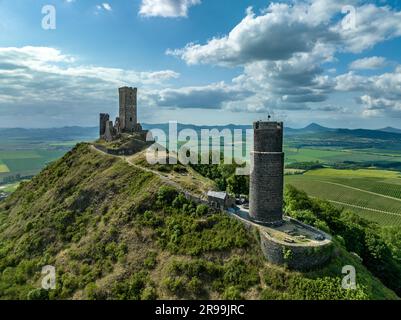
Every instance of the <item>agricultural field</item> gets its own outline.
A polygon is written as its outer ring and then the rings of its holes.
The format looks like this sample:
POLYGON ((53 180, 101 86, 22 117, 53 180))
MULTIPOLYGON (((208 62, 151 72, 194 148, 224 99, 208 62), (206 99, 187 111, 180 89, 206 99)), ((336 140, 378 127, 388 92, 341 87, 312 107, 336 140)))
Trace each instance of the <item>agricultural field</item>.
POLYGON ((11 193, 15 191, 18 187, 20 183, 21 182, 18 182, 14 183, 5 185, 1 185, 0 188, 0 192, 11 193))
POLYGON ((311 162, 318 161, 322 163, 331 164, 348 161, 360 162, 376 161, 401 162, 401 154, 393 151, 377 150, 379 149, 371 150, 367 149, 363 150, 327 148, 299 148, 285 147, 285 163, 300 162, 311 162))
POLYGON ((354 212, 370 220, 378 223, 382 225, 401 225, 401 173, 394 171, 368 169, 350 170, 339 170, 327 168, 309 171, 301 175, 293 175, 285 176, 285 183, 294 185, 296 187, 307 192, 310 196, 330 201, 334 205, 354 212))
POLYGON ((95 139, 97 135, 97 128, 65 127, 67 128, 39 129, 0 129, 0 185, 15 182, 25 177, 29 177, 37 174, 47 165, 53 161, 61 157, 72 148, 77 143, 83 141, 91 141, 95 139))
POLYGON ((0 183, 3 177, 10 176, 14 176, 18 175, 23 176, 29 176, 37 174, 42 169, 48 164, 53 161, 64 155, 67 150, 45 150, 40 149, 36 150, 27 150, 5 151, 0 151, 0 183))
POLYGON ((9 172, 9 170, 6 164, 4 164, 0 159, 0 175, 1 173, 5 173, 9 172))

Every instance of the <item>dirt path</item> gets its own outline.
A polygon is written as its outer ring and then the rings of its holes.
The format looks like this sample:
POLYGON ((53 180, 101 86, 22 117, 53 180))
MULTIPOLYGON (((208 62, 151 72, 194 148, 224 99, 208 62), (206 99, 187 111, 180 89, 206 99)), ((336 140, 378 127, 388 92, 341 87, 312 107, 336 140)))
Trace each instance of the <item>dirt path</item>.
POLYGON ((338 183, 331 182, 322 180, 315 180, 322 183, 324 183, 339 186, 350 189, 366 193, 378 196, 389 199, 401 202, 401 199, 377 193, 361 189, 338 183))
POLYGON ((91 149, 103 155, 119 158, 126 162, 128 165, 136 168, 156 175, 165 183, 175 188, 184 193, 188 194, 193 197, 196 198, 200 198, 184 189, 181 185, 170 179, 170 178, 155 170, 141 166, 138 165, 131 162, 128 157, 124 156, 112 155, 105 152, 96 148, 96 146, 92 145, 91 144, 91 149))

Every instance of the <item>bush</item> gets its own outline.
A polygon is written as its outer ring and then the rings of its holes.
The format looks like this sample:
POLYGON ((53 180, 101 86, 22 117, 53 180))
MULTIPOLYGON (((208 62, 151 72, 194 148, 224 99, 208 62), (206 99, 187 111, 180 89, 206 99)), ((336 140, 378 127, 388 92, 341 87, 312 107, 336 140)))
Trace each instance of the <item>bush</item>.
POLYGON ((240 300, 242 299, 241 292, 238 288, 234 286, 230 286, 225 290, 223 295, 223 299, 228 300, 240 300))
POLYGON ((143 291, 141 295, 141 300, 155 300, 157 299, 157 295, 156 290, 154 287, 146 287, 143 291))
POLYGON ((157 196, 157 200, 162 204, 167 205, 171 205, 174 200, 178 194, 177 190, 171 187, 167 186, 161 186, 159 190, 157 196))
POLYGON ((196 215, 199 217, 207 215, 209 211, 209 207, 207 205, 201 204, 202 205, 198 205, 196 209, 196 215))
POLYGON ((29 300, 49 300, 49 291, 41 288, 37 289, 35 289, 29 292, 27 298, 29 300))

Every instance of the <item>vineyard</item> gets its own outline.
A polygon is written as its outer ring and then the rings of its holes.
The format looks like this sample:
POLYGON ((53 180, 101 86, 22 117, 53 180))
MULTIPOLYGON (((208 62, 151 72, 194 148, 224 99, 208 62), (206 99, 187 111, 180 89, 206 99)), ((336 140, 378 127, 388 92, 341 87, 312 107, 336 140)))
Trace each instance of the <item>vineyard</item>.
POLYGON ((382 225, 401 225, 401 176, 398 172, 379 170, 350 170, 318 169, 320 170, 310 171, 302 175, 296 175, 286 176, 286 183, 291 184, 298 188, 307 192, 310 196, 330 201, 333 205, 356 213, 370 220, 378 223, 382 225))

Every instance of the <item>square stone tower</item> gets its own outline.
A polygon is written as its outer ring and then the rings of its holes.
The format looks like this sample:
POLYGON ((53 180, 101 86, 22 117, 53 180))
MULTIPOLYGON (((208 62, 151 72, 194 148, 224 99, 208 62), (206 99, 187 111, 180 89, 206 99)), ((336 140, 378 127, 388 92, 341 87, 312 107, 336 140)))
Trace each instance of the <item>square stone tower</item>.
POLYGON ((254 135, 254 148, 251 154, 250 198, 250 208, 249 212, 251 219, 257 223, 274 225, 282 223, 283 218, 283 187, 284 165, 283 140, 283 122, 261 121, 253 123, 254 135))
POLYGON ((123 88, 119 88, 119 119, 120 131, 130 133, 134 131, 137 127, 137 88, 125 87, 121 87, 123 88))

